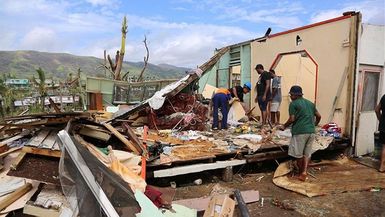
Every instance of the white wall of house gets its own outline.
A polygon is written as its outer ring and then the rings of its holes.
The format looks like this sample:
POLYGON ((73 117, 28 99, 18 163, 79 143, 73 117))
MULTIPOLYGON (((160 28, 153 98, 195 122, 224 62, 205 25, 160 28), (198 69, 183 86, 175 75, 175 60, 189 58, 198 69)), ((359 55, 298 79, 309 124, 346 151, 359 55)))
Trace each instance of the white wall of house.
MULTIPOLYGON (((360 47, 360 52, 359 61, 360 65, 367 65, 384 67, 385 57, 385 26, 383 25, 362 24, 362 31, 360 47)), ((385 93, 385 77, 382 73, 379 92, 380 96, 385 93)))
POLYGON ((358 100, 357 107, 358 111, 357 132, 357 137, 355 155, 361 155, 368 154, 374 150, 374 136, 373 134, 377 129, 378 122, 374 110, 374 104, 377 104, 380 99, 385 92, 385 78, 384 73, 385 51, 384 47, 385 45, 385 37, 384 26, 366 24, 362 24, 362 29, 360 41, 359 64, 360 64, 359 69, 358 100))
POLYGON ((362 24, 362 31, 360 49, 361 47, 360 54, 360 64, 375 65, 380 66, 384 66, 385 54, 384 46, 385 46, 385 38, 384 26, 380 25, 362 24))

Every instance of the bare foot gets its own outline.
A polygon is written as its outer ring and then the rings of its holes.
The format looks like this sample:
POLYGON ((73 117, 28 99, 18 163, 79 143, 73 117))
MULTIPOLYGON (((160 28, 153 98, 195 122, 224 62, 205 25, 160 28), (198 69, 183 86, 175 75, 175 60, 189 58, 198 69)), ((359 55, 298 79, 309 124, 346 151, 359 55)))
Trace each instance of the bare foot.
POLYGON ((378 171, 381 173, 384 173, 385 171, 385 167, 383 168, 384 167, 380 167, 378 171))
POLYGON ((301 175, 294 175, 288 178, 295 180, 298 180, 304 182, 308 179, 307 175, 299 174, 301 175))
POLYGON ((305 182, 308 178, 307 175, 303 174, 301 174, 298 176, 298 180, 303 181, 301 182, 305 182))

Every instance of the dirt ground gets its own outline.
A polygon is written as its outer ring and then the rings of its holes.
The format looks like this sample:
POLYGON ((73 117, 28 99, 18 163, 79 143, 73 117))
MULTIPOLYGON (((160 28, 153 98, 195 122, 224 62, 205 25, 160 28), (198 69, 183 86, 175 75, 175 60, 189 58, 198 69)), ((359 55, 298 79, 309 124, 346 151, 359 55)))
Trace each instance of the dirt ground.
MULTIPOLYGON (((258 190, 260 194, 260 201, 248 205, 251 216, 366 216, 370 217, 385 216, 385 189, 373 191, 347 192, 310 198, 281 188, 274 185, 272 181, 273 173, 276 166, 274 162, 266 164, 250 165, 249 168, 234 168, 233 182, 224 182, 220 180, 221 174, 219 171, 213 172, 213 171, 177 177, 167 180, 162 180, 161 185, 167 185, 167 181, 175 181, 177 184, 176 194, 174 200, 209 196, 212 191, 221 192, 230 192, 234 189, 247 190, 258 190), (204 184, 196 185, 192 182, 197 179, 202 179, 204 184)), ((240 216, 239 212, 236 208, 235 216, 240 216)), ((200 212, 200 217, 204 214, 200 212)))

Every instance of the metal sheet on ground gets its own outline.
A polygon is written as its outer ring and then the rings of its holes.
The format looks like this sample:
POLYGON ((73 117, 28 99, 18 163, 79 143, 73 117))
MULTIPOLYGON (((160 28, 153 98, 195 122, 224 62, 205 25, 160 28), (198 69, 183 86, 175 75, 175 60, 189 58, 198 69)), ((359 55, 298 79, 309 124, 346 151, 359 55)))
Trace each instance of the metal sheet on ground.
POLYGON ((319 171, 311 170, 314 177, 309 176, 307 181, 303 182, 290 177, 291 170, 288 162, 282 163, 275 172, 273 180, 274 184, 280 187, 311 197, 337 193, 367 190, 374 188, 385 188, 385 173, 380 173, 376 170, 365 166, 347 158, 343 158, 335 161, 322 161, 321 163, 313 164, 311 168, 319 168, 319 171))

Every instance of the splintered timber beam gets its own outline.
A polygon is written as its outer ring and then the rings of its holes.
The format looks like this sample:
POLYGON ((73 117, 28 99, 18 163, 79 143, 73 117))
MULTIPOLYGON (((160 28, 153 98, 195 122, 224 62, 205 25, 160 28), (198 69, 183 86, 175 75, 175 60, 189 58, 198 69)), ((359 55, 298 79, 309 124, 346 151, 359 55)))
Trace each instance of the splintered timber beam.
POLYGON ((27 183, 12 193, 10 194, 5 198, 1 201, 0 202, 0 211, 7 207, 18 199, 32 189, 32 185, 31 183, 27 183))
POLYGON ((52 157, 60 158, 61 156, 61 151, 57 150, 46 149, 44 148, 39 148, 24 146, 22 149, 22 151, 27 153, 37 155, 41 155, 45 156, 52 157))
POLYGON ((137 147, 132 143, 125 137, 119 132, 110 124, 104 124, 104 125, 107 129, 111 131, 111 133, 115 135, 119 140, 125 144, 127 148, 134 152, 134 153, 138 155, 142 154, 142 149, 141 151, 140 147, 137 147))
POLYGON ((17 170, 17 168, 23 160, 26 154, 26 152, 22 151, 21 151, 13 163, 11 164, 10 169, 13 170, 17 170))

